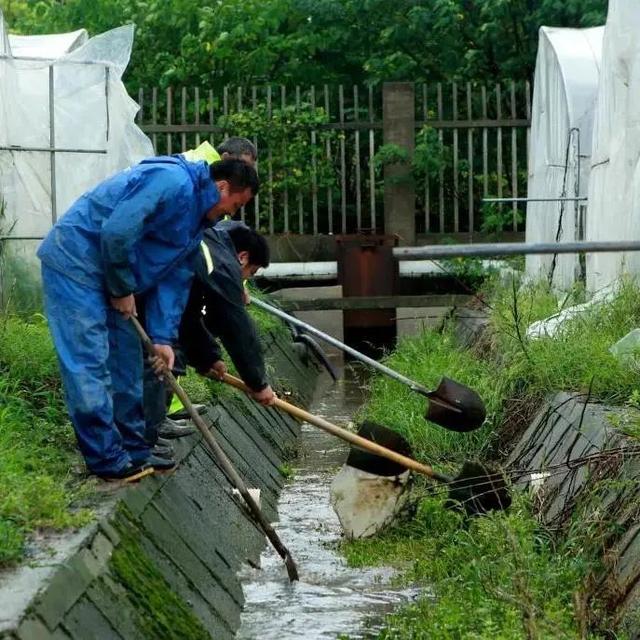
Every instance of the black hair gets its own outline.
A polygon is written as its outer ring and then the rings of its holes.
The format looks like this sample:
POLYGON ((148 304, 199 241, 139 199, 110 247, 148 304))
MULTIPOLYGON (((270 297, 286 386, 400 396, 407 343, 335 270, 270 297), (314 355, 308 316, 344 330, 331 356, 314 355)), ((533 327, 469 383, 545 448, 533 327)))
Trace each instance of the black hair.
POLYGON ((221 157, 225 153, 234 158, 240 159, 242 156, 247 155, 251 157, 255 163, 257 159, 257 148, 249 139, 241 137, 230 137, 225 140, 215 148, 221 157))
POLYGON ((232 192, 243 191, 249 188, 254 196, 259 192, 259 180, 258 175, 254 168, 242 160, 236 159, 226 159, 215 162, 210 165, 210 176, 213 181, 224 180, 229 181, 232 192))
POLYGON ((249 255, 249 263, 253 265, 265 268, 269 266, 270 260, 270 250, 266 239, 256 231, 245 225, 241 224, 237 224, 232 226, 230 224, 226 229, 235 247, 236 253, 246 251, 249 255))

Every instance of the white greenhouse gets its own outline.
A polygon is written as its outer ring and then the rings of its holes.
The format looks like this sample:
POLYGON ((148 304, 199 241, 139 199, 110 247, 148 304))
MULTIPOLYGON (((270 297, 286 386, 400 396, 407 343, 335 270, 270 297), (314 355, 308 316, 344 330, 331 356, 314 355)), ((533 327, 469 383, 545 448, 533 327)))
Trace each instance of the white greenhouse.
POLYGON ((133 122, 139 107, 128 95, 121 79, 130 57, 133 40, 133 25, 125 26, 89 39, 85 31, 42 36, 11 36, 0 11, 0 204, 3 214, 0 224, 0 236, 7 238, 2 244, 6 256, 4 279, 0 284, 6 296, 8 286, 24 286, 27 265, 35 265, 35 251, 41 239, 75 199, 108 176, 153 154, 151 142, 133 122), (11 265, 20 267, 20 276, 8 274, 11 265))
MULTIPOLYGON (((591 141, 600 68, 604 27, 577 29, 541 27, 535 72, 528 172, 528 198, 541 199, 527 203, 526 242, 566 242, 581 239, 591 160, 591 141)), ((526 273, 532 279, 543 277, 559 289, 569 289, 579 275, 580 265, 576 255, 534 255, 526 257, 526 273)))
MULTIPOLYGON (((586 240, 640 240, 640 37, 640 3, 636 0, 610 0, 603 47, 601 80, 598 93, 598 105, 594 128, 592 162, 586 230, 586 240)), ((620 275, 627 274, 640 275, 640 253, 600 253, 587 255, 587 283, 589 290, 595 292, 611 285, 620 275)))

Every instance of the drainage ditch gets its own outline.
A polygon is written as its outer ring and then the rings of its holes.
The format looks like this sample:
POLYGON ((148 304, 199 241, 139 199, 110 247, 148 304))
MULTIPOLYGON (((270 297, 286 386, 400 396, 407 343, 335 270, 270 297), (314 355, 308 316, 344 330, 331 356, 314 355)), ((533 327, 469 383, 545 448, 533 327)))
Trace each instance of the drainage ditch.
MULTIPOLYGON (((338 548, 341 537, 341 528, 329 501, 329 489, 333 477, 345 460, 348 450, 344 443, 312 426, 303 424, 300 442, 300 454, 296 463, 295 475, 280 495, 278 533, 297 561, 301 579, 299 583, 290 584, 280 559, 269 546, 261 556, 261 569, 244 569, 241 575, 245 600, 241 626, 237 637, 244 640, 326 639, 346 635, 353 639, 374 637, 386 613, 416 597, 418 590, 393 588, 394 571, 388 568, 353 569, 348 567, 338 548)), ((334 383, 326 375, 320 378, 310 410, 337 424, 346 425, 364 400, 364 391, 356 370, 346 367, 343 377, 334 383)))

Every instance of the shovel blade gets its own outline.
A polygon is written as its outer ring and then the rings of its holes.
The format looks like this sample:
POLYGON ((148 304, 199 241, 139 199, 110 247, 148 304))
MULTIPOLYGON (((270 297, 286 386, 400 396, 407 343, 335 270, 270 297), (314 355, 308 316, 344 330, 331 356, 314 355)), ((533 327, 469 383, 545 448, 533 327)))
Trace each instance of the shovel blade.
POLYGON ((475 430, 481 427, 486 417, 486 408, 478 394, 470 388, 449 378, 443 377, 438 387, 427 396, 430 400, 426 414, 426 419, 447 429, 458 432, 466 432, 475 430))
POLYGON ((481 515, 493 510, 506 510, 511 504, 511 496, 504 475, 478 462, 469 462, 464 463, 461 472, 450 485, 449 492, 449 500, 452 506, 463 508, 468 515, 481 515))

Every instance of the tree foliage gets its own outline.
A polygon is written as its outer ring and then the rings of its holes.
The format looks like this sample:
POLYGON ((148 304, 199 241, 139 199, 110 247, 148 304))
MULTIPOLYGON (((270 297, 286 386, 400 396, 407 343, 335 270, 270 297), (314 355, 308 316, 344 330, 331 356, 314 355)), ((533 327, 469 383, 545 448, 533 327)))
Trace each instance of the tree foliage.
POLYGON ((86 27, 92 35, 131 21, 137 26, 135 49, 128 77, 130 90, 142 86, 178 84, 207 86, 213 83, 249 84, 267 81, 289 85, 316 82, 375 83, 385 80, 447 81, 460 80, 530 79, 534 67, 538 28, 542 25, 581 27, 604 24, 607 0, 393 0, 178 0, 0 0, 0 5, 13 29, 25 33, 44 33, 86 27))

